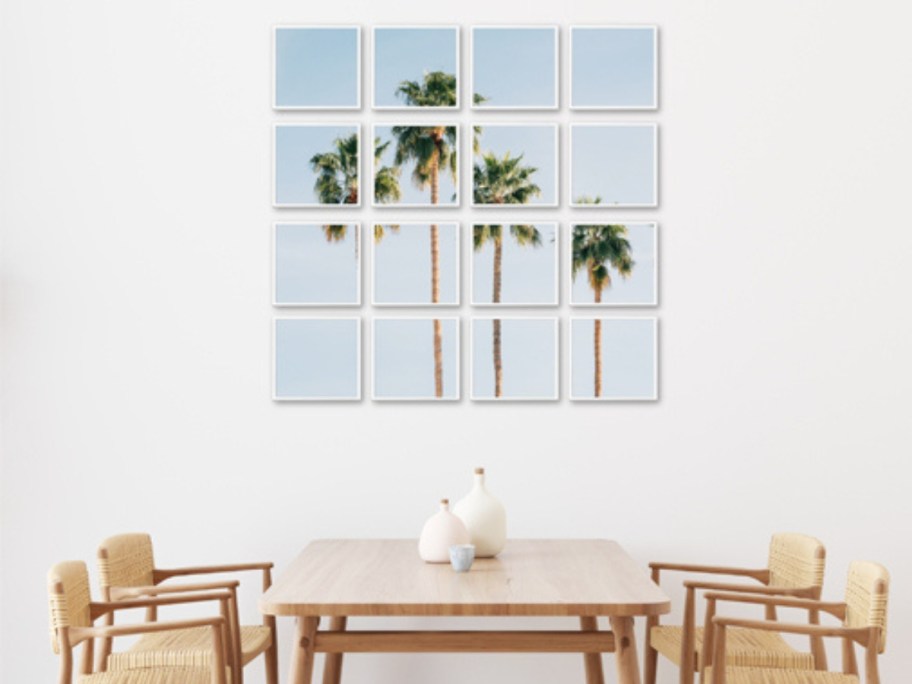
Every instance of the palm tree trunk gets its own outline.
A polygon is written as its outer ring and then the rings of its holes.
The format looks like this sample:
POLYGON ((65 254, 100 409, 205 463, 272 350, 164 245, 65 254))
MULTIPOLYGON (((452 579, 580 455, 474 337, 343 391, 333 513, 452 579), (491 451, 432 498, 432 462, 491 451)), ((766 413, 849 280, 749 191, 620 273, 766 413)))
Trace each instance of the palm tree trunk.
MULTIPOLYGON (((503 374, 501 319, 494 319, 493 324, 493 356, 495 376, 495 397, 502 397, 503 374)), ((492 302, 496 304, 501 302, 502 278, 503 238, 494 240, 493 288, 492 302)))
MULTIPOLYGON (((594 397, 599 398, 602 393, 602 353, 601 349, 602 329, 602 324, 601 319, 597 318, 594 321, 594 397)), ((595 289, 595 303, 601 303, 601 289, 595 289)))
POLYGON ((435 378, 435 397, 440 398, 443 396, 443 379, 442 356, 442 328, 440 319, 434 319, 434 349, 435 371, 434 380, 435 378))
POLYGON ((493 349, 495 380, 495 397, 502 397, 503 374, 502 353, 502 344, 501 319, 493 319, 493 349))
MULTIPOLYGON (((434 357, 435 369, 434 373, 435 383, 435 397, 439 398, 443 396, 442 332, 440 319, 434 319, 434 357)), ((440 278, 439 269, 439 232, 437 224, 431 224, 430 229, 431 244, 432 278, 431 288, 432 292, 432 303, 439 303, 439 282, 440 278)), ((439 202, 439 153, 431 160, 430 171, 431 204, 436 206, 439 202)))

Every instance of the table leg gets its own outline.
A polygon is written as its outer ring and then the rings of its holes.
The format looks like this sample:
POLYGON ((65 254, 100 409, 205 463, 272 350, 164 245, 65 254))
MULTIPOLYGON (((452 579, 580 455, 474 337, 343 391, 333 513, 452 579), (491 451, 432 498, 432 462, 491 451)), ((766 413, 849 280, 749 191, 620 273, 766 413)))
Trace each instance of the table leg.
MULTIPOLYGON (((585 653, 584 658, 586 677, 586 684, 604 684, 604 678, 601 653, 585 653)), ((580 620, 582 631, 598 631, 597 618, 582 616, 580 620)))
POLYGON ((309 617, 297 617, 294 643, 292 653, 291 673, 289 679, 292 684, 311 684, 314 661, 314 644, 317 628, 319 624, 319 617, 309 617))
POLYGON ((634 626, 634 619, 630 617, 611 617, 610 621, 615 637, 615 654, 619 684, 641 684, 640 676, 637 659, 634 626))
MULTIPOLYGON (((340 684, 343 658, 343 653, 327 653, 325 658, 323 684, 340 684)), ((347 623, 347 618, 343 616, 331 617, 329 631, 345 631, 347 623)))

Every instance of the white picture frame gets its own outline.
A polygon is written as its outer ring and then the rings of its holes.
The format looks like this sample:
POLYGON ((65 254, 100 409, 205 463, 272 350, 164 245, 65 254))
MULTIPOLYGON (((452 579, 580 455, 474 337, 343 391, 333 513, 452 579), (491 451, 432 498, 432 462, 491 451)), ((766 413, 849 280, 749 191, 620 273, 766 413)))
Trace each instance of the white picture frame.
MULTIPOLYGON (((603 24, 599 25, 572 25, 569 30, 568 77, 568 87, 569 109, 573 111, 656 111, 659 107, 659 31, 657 25, 622 25, 603 24), (652 40, 651 102, 644 104, 599 104, 589 105, 577 104, 581 97, 577 95, 574 84, 582 79, 575 74, 581 60, 575 57, 577 43, 573 42, 577 35, 588 31, 650 32, 652 40)), ((604 70, 604 59, 598 62, 604 70)), ((624 61, 629 64, 629 54, 624 61)))
MULTIPOLYGON (((457 155, 457 167, 455 176, 454 189, 455 199, 449 202, 433 204, 429 201, 425 202, 412 202, 380 203, 376 201, 374 181, 377 169, 373 162, 370 177, 370 185, 371 207, 381 209, 438 209, 449 210, 461 207, 462 195, 462 172, 465 159, 462 148, 462 139, 461 126, 458 121, 429 120, 425 121, 413 120, 411 121, 392 121, 372 124, 370 142, 370 159, 374 160, 374 142, 378 137, 378 129, 391 129, 398 126, 410 126, 422 128, 438 127, 455 128, 456 134, 456 141, 454 145, 457 155)), ((400 179, 400 187, 404 188, 412 182, 410 169, 403 167, 400 179)), ((391 148, 395 146, 395 140, 392 140, 391 148)))
POLYGON ((361 317, 309 318, 284 316, 273 318, 272 343, 272 399, 276 402, 359 402, 362 398, 362 350, 361 317), (279 359, 286 351, 283 346, 284 329, 292 326, 300 328, 312 327, 308 339, 322 342, 330 354, 320 353, 318 359, 309 370, 314 370, 338 377, 337 370, 349 371, 349 363, 354 371, 354 390, 347 393, 332 394, 321 392, 308 393, 302 392, 280 392, 280 385, 285 384, 279 377, 285 359, 279 359), (354 352, 351 359, 343 359, 344 346, 337 343, 340 341, 325 332, 327 327, 338 336, 348 327, 348 334, 354 334, 354 352), (332 324, 321 330, 320 325, 328 323, 332 324))
POLYGON ((435 25, 406 24, 402 25, 382 25, 374 26, 371 31, 372 40, 371 53, 372 57, 371 80, 371 108, 376 111, 457 111, 461 109, 461 93, 463 89, 461 63, 461 27, 457 25, 435 25), (455 56, 456 102, 455 106, 433 107, 419 107, 404 105, 377 105, 377 78, 379 61, 377 51, 378 42, 376 33, 387 30, 406 30, 410 31, 431 30, 452 30, 455 34, 455 56))
MULTIPOLYGON (((553 179, 549 189, 553 196, 553 201, 531 202, 525 204, 485 203, 475 203, 475 193, 474 174, 472 174, 471 201, 470 207, 474 209, 514 211, 544 209, 552 209, 560 206, 561 153, 560 148, 560 124, 552 122, 531 123, 527 122, 501 122, 493 123, 473 121, 471 132, 474 137, 476 127, 482 127, 482 149, 476 154, 473 149, 472 160, 472 167, 473 171, 479 156, 490 150, 484 150, 484 135, 486 130, 497 129, 552 129, 553 151, 552 159, 553 179)), ((508 149, 504 153, 509 152, 513 158, 526 152, 508 149)))
MULTIPOLYGON (((359 123, 337 122, 309 122, 305 123, 295 122, 273 124, 272 167, 272 206, 277 209, 292 208, 314 208, 335 210, 342 209, 356 209, 361 207, 363 203, 364 174, 363 169, 363 143, 362 128, 359 123), (357 171, 358 201, 354 203, 326 203, 302 201, 280 201, 280 188, 283 184, 284 171, 280 171, 280 154, 282 159, 291 152, 280 151, 280 133, 285 130, 289 131, 299 129, 306 130, 319 128, 331 129, 340 132, 345 129, 351 129, 356 133, 358 150, 357 161, 357 171)), ((308 158, 307 161, 295 160, 295 173, 302 164, 310 163, 308 158)), ((331 147, 335 139, 329 139, 325 142, 331 147)), ((296 179, 300 184, 305 182, 301 179, 296 179)), ((308 157, 308 153, 303 153, 302 157, 308 157)), ((319 149, 330 149, 328 146, 319 149)), ((290 186, 296 184, 289 181, 290 186)))
MULTIPOLYGON (((271 96, 272 108, 276 111, 356 111, 362 109, 362 86, 363 82, 362 67, 362 31, 360 25, 343 25, 337 24, 323 25, 301 24, 275 24, 272 29, 272 73, 271 96), (346 30, 353 30, 356 35, 355 65, 356 71, 356 102, 352 105, 328 104, 300 105, 279 105, 279 92, 280 88, 278 84, 280 73, 279 42, 279 33, 286 30, 291 31, 314 30, 318 31, 329 30, 335 31, 346 30)), ((321 68, 325 68, 325 62, 320 61, 321 68)))
MULTIPOLYGON (((562 240, 560 223, 556 221, 539 221, 534 219, 498 220, 476 221, 471 224, 471 231, 468 237, 471 255, 470 284, 470 306, 494 310, 506 308, 552 308, 560 305, 560 256, 562 240), (480 287, 479 283, 482 278, 489 276, 493 279, 493 262, 491 274, 481 275, 478 270, 480 263, 487 256, 482 252, 488 248, 487 243, 480 249, 475 249, 475 234, 478 227, 487 225, 501 225, 503 231, 510 232, 513 226, 531 226, 552 230, 551 237, 546 232, 542 240, 542 247, 551 254, 548 260, 552 272, 548 280, 551 292, 550 297, 537 300, 523 301, 519 298, 501 294, 501 302, 484 301, 479 295, 480 287)), ((503 236, 503 258, 505 262, 512 260, 509 253, 514 252, 520 255, 526 255, 524 250, 535 250, 531 244, 520 245, 516 239, 509 236, 503 236)), ((502 267, 502 288, 510 274, 509 263, 504 263, 502 267)), ((546 260, 542 259, 538 262, 543 266, 546 260)), ((494 296, 492 284, 492 301, 494 296)))
MULTIPOLYGON (((340 220, 331 224, 308 221, 277 221, 273 223, 272 240, 272 304, 278 308, 341 308, 360 307, 362 303, 362 256, 363 252, 362 241, 363 226, 359 221, 340 220), (325 301, 300 299, 279 295, 282 290, 294 289, 280 284, 284 269, 295 267, 287 262, 294 259, 294 253, 283 256, 280 252, 283 241, 282 232, 290 232, 294 229, 311 229, 322 232, 326 235, 330 225, 335 226, 344 226, 347 240, 349 228, 354 228, 352 237, 354 264, 354 299, 349 301, 330 299, 325 301)), ((325 238, 321 247, 344 247, 338 243, 325 238)), ((306 268, 305 262, 297 268, 306 268)), ((337 275, 337 280, 342 278, 337 275)))
MULTIPOLYGON (((493 403, 532 402, 555 402, 560 400, 560 319, 555 316, 543 317, 521 316, 498 316, 486 315, 472 317, 470 324, 470 397, 473 402, 493 403), (482 351, 479 347, 479 336, 487 333, 486 327, 489 322, 493 332, 495 321, 501 321, 501 353, 503 353, 503 341, 504 327, 508 331, 512 324, 523 323, 540 324, 543 329, 549 325, 552 327, 550 334, 542 333, 542 340, 553 345, 551 359, 554 368, 541 370, 541 377, 533 380, 551 384, 552 391, 539 394, 524 394, 508 388, 507 394, 496 395, 496 380, 485 377, 483 384, 479 382, 480 365, 482 362, 482 351), (495 384, 490 392, 481 390, 479 384, 490 385, 495 384)), ((515 385, 515 379, 520 377, 527 382, 533 379, 528 372, 509 373, 509 362, 501 358, 501 373, 505 380, 504 385, 515 385)), ((516 345, 532 352, 532 368, 537 370, 541 367, 542 353, 535 353, 531 345, 516 345)), ((493 340, 491 348, 485 346, 484 353, 493 352, 493 340)), ((496 377, 496 370, 492 373, 496 377)))
MULTIPOLYGON (((658 124, 651 122, 601 122, 597 123, 575 123, 570 125, 570 148, 568 173, 569 199, 569 207, 587 210, 629 208, 657 208, 659 204, 659 139, 658 124), (626 129, 648 132, 652 148, 639 154, 640 161, 647 160, 651 165, 651 177, 648 187, 649 199, 646 201, 608 201, 603 204, 583 203, 579 202, 579 196, 588 194, 575 186, 574 181, 575 176, 584 175, 574 170, 576 159, 582 155, 577 155, 574 139, 578 132, 605 128, 605 132, 626 129)), ((599 195, 598 191, 594 189, 592 195, 599 195)), ((618 173, 623 175, 623 170, 619 169, 618 173)), ((594 148, 588 147, 589 152, 594 148)))
POLYGON ((660 262, 659 227, 658 222, 640 219, 626 220, 593 217, 591 221, 574 221, 569 224, 565 241, 565 269, 568 287, 568 303, 573 308, 588 309, 646 307, 654 307, 658 305, 659 291, 659 266, 660 262), (642 243, 647 251, 642 252, 643 256, 639 256, 638 250, 634 249, 632 255, 635 262, 633 278, 638 278, 634 284, 619 278, 615 272, 611 272, 613 287, 617 286, 621 289, 631 289, 627 285, 636 285, 638 289, 648 289, 652 295, 631 296, 628 300, 612 296, 613 292, 609 291, 608 296, 612 298, 601 302, 585 301, 578 294, 582 280, 586 280, 586 274, 579 272, 575 277, 573 271, 573 243, 577 226, 590 225, 595 224, 625 225, 636 234, 626 236, 635 244, 642 243), (637 266, 650 266, 647 275, 641 280, 637 271, 637 266), (647 250, 651 243, 652 251, 647 250))
MULTIPOLYGON (((371 322, 371 399, 375 402, 413 402, 452 403, 461 401, 461 328, 459 316, 423 316, 409 315, 407 316, 384 316, 374 317, 371 322), (433 323, 440 320, 442 339, 446 334, 444 323, 452 333, 450 357, 441 359, 441 365, 449 363, 453 366, 452 372, 448 374, 445 366, 441 370, 444 394, 439 397, 434 394, 409 394, 397 392, 386 393, 381 388, 390 381, 380 376, 388 372, 394 383, 409 375, 400 368, 390 369, 378 357, 378 350, 381 346, 381 334, 378 330, 378 325, 402 323, 433 323), (452 384, 452 393, 446 389, 452 384), (448 375, 452 382, 447 382, 448 375)), ((419 356, 412 350, 405 350, 407 358, 399 363, 417 363, 419 356)), ((447 340, 441 339, 442 355, 446 353, 447 340)), ((434 340, 432 336, 430 353, 433 357, 434 340)), ((431 384, 436 385, 436 380, 432 379, 431 384)), ((414 334, 413 330, 408 331, 409 335, 414 334)), ((435 369, 432 375, 437 375, 435 369)))
MULTIPOLYGON (((650 402, 659 400, 659 330, 657 317, 612 317, 591 315, 593 316, 570 316, 568 364, 568 393, 571 402, 650 402), (641 362, 645 359, 650 363, 651 373, 647 389, 638 393, 622 392, 608 396, 595 396, 595 390, 591 395, 582 393, 575 379, 577 370, 582 367, 588 370, 588 365, 583 366, 576 354, 577 347, 576 338, 582 332, 578 326, 596 322, 608 323, 602 331, 603 372, 605 360, 629 367, 628 359, 605 354, 604 343, 612 331, 606 329, 612 324, 633 322, 644 331, 652 332, 649 345, 645 350, 636 349, 639 353, 636 358, 641 362)), ((580 352, 587 354, 594 351, 587 338, 581 337, 580 345, 585 351, 580 352)))
POLYGON ((512 24, 514 25, 476 25, 471 28, 469 53, 470 57, 470 91, 471 96, 470 109, 477 111, 556 111, 560 109, 560 31, 557 25, 512 24), (479 92, 476 74, 479 59, 475 52, 479 42, 477 35, 487 31, 549 31, 553 36, 553 49, 552 53, 554 86, 551 94, 553 101, 545 104, 522 105, 516 104, 493 104, 475 103, 475 94, 479 92))
MULTIPOLYGON (((394 221, 386 222, 375 220, 370 223, 371 278, 371 305, 378 308, 424 307, 433 308, 450 308, 459 307, 461 302, 461 224, 457 221, 394 221), (400 234, 384 236, 383 240, 395 240, 403 231, 408 232, 426 226, 430 233, 430 226, 437 224, 439 233, 442 229, 453 234, 447 236, 447 245, 453 257, 453 274, 442 274, 443 279, 453 279, 452 293, 446 300, 435 303, 428 301, 421 301, 417 298, 399 301, 378 297, 378 293, 381 289, 380 278, 384 277, 383 267, 378 265, 378 251, 383 246, 375 238, 377 225, 388 227, 392 225, 398 226, 400 234)), ((444 245, 444 236, 440 235, 439 240, 440 250, 444 245)))

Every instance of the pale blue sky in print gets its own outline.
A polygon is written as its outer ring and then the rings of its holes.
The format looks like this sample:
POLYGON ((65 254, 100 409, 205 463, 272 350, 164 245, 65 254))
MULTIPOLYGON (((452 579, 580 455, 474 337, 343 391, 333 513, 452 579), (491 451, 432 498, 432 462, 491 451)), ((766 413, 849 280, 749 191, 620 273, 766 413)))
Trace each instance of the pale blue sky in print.
MULTIPOLYGON (((611 285, 602 291, 602 304, 629 305, 653 305, 656 301, 656 270, 657 266, 656 253, 656 226, 651 223, 634 223, 624 222, 628 230, 627 238, 631 246, 631 254, 635 263, 632 274, 626 279, 619 276, 614 268, 609 265, 611 285)), ((581 269, 573 279, 571 290, 571 304, 594 304, 594 292, 589 285, 586 269, 581 269)), ((613 224, 617 221, 601 220, 592 224, 613 224)))
POLYGON ((396 92, 403 80, 422 82, 425 73, 440 71, 457 76, 457 93, 459 88, 457 69, 457 29, 453 27, 417 28, 379 27, 374 30, 374 105, 381 107, 399 107, 407 105, 396 92))
POLYGON ((359 101, 359 30, 354 27, 278 27, 275 33, 275 104, 279 107, 305 107, 356 108, 359 101))
POLYGON ((651 125, 625 124, 621 125, 576 125, 571 127, 571 201, 575 203, 582 196, 601 197, 603 206, 645 205, 653 207, 656 203, 656 128, 651 125))
POLYGON ((655 107, 655 30, 650 27, 573 27, 571 31, 571 107, 639 108, 655 107))
MULTIPOLYGON (((433 318, 407 319, 375 318, 373 324, 373 396, 378 399, 435 399, 434 332, 433 318)), ((440 318, 442 334, 443 382, 443 399, 459 399, 458 379, 459 375, 458 320, 453 318, 440 318)))
MULTIPOLYGON (((373 241, 373 262, 374 304, 432 304, 432 272, 430 238, 430 224, 400 223, 398 231, 392 229, 389 224, 384 224, 384 236, 379 242, 373 241)), ((439 304, 458 304, 458 264, 459 242, 458 223, 438 223, 440 279, 439 304)), ((370 237, 373 240, 373 223, 370 237)))
MULTIPOLYGON (((399 181, 402 194, 401 199, 397 202, 381 205, 386 206, 430 205, 430 185, 420 190, 412 180, 412 174, 415 168, 415 163, 411 161, 402 166, 399 181)), ((457 206, 459 197, 454 197, 456 190, 456 182, 448 169, 441 169, 439 176, 439 206, 457 206)), ((380 138, 381 143, 392 140, 392 142, 381 157, 380 166, 392 166, 395 156, 396 142, 392 134, 392 126, 379 125, 374 127, 374 136, 380 138)), ((457 140, 456 147, 459 166, 457 170, 457 180, 462 161, 459 157, 460 132, 457 125, 457 140)), ((429 126, 437 125, 432 122, 428 122, 429 126)), ((370 157, 373 161, 373 147, 370 157)), ((452 125, 447 123, 442 125, 452 125)))
POLYGON ((275 304, 357 304, 359 300, 359 250, 357 246, 357 224, 346 224, 344 238, 338 241, 327 241, 325 225, 283 223, 275 226, 275 304))
MULTIPOLYGON (((537 247, 530 245, 520 246, 509 232, 510 224, 503 224, 503 245, 501 295, 501 303, 505 305, 557 305, 557 263, 556 254, 558 250, 557 233, 557 224, 527 222, 538 230, 541 236, 541 244, 537 247)), ((488 240, 481 249, 472 251, 472 291, 474 304, 491 304, 493 297, 494 244, 488 240)))
POLYGON ((475 27, 472 33, 472 51, 473 91, 488 99, 478 107, 532 107, 553 108, 557 106, 556 71, 556 51, 557 32, 551 27, 512 28, 508 27, 475 27))
MULTIPOLYGON (((557 201, 557 131, 556 125, 482 125, 480 139, 480 154, 491 152, 500 159, 509 152, 511 157, 523 156, 522 165, 537 168, 529 179, 541 188, 541 195, 532 198, 526 206, 545 205, 554 205, 557 201)), ((476 154, 475 162, 481 164, 481 156, 476 154)), ((521 206, 519 205, 501 205, 505 206, 521 206)))
POLYGON ((275 323, 275 395, 277 399, 357 399, 360 393, 359 384, 359 321, 350 319, 278 319, 275 323))
MULTIPOLYGON (((602 399, 653 399, 656 391, 656 346, 655 321, 651 319, 606 319, 602 318, 602 399)), ((594 320, 576 318, 571 320, 571 397, 579 399, 594 399, 594 320)))
POLYGON ((358 132, 358 127, 350 125, 289 125, 276 125, 275 132, 275 201, 277 205, 319 205, 318 197, 314 190, 317 174, 311 168, 310 160, 314 155, 335 151, 334 141, 338 138, 346 138, 358 132))
MULTIPOLYGON (((499 399, 556 399, 558 393, 556 382, 557 346, 556 319, 546 318, 502 318, 501 328, 503 376, 503 395, 499 399)), ((495 399, 493 343, 493 319, 473 318, 472 326, 472 397, 476 399, 495 399)))

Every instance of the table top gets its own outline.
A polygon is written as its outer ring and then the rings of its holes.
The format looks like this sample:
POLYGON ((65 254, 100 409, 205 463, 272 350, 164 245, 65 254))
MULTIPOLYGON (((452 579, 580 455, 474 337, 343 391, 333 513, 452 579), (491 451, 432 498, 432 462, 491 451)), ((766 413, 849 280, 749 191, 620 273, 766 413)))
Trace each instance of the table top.
POLYGON ((264 614, 306 616, 606 616, 625 617, 663 614, 670 612, 670 600, 646 573, 616 542, 605 540, 511 540, 495 559, 477 559, 468 573, 455 573, 449 564, 428 564, 419 559, 416 540, 321 540, 310 543, 260 599, 259 607, 264 614))

